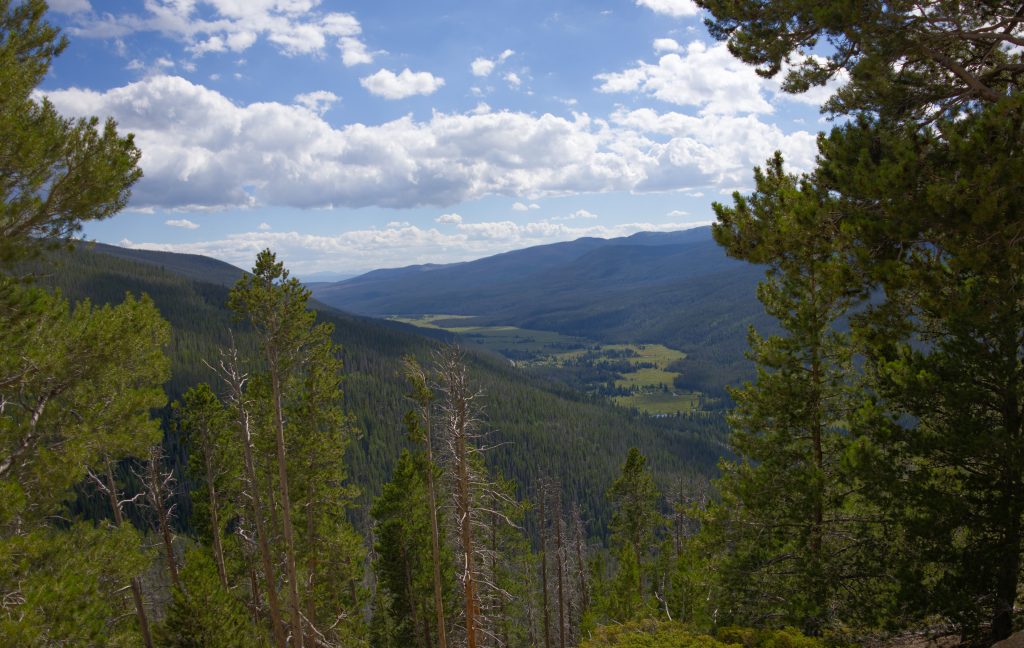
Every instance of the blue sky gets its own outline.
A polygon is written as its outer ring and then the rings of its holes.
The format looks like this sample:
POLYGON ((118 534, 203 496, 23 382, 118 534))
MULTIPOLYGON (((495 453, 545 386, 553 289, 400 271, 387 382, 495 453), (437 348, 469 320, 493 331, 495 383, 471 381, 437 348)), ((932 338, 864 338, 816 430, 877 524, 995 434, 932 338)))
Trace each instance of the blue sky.
POLYGON ((620 236, 643 230, 671 230, 711 221, 711 203, 751 184, 751 169, 779 148, 797 171, 813 165, 815 132, 827 127, 817 109, 830 87, 797 97, 779 94, 777 81, 761 79, 708 37, 699 12, 689 0, 491 0, 484 2, 377 0, 373 2, 318 0, 51 0, 51 18, 72 40, 40 89, 64 114, 110 116, 137 138, 145 174, 124 213, 86 228, 87 238, 128 246, 207 254, 246 268, 260 248, 273 247, 298 275, 351 274, 375 268, 470 259, 527 246, 587 236, 620 236))

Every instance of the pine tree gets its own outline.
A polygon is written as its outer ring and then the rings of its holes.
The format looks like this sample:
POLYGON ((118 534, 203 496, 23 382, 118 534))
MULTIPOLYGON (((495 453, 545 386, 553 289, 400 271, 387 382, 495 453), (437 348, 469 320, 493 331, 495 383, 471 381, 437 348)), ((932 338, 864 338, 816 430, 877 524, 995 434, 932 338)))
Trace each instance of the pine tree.
POLYGON ((1019 179, 1024 168, 1024 105, 1018 95, 973 114, 938 122, 920 133, 864 121, 839 129, 823 142, 819 175, 839 197, 857 242, 857 259, 868 279, 883 290, 887 299, 854 318, 854 329, 865 342, 866 368, 874 390, 871 406, 863 408, 855 462, 872 496, 905 540, 888 559, 898 567, 902 613, 917 619, 938 612, 958 625, 967 637, 995 640, 1009 635, 1018 596, 1024 535, 1024 490, 1022 486, 1024 427, 1024 264, 1019 179))
POLYGON ((716 206, 715 238, 731 256, 769 265, 767 277, 759 286, 758 296, 768 314, 777 319, 784 333, 766 338, 750 332, 751 357, 758 367, 757 381, 731 392, 738 406, 731 418, 731 444, 740 461, 723 464, 722 501, 708 517, 712 532, 723 534, 715 541, 730 548, 722 568, 729 614, 742 623, 758 623, 767 618, 801 625, 810 633, 848 617, 856 602, 840 600, 840 594, 855 589, 854 574, 872 575, 858 557, 868 534, 854 523, 856 504, 850 494, 858 490, 841 462, 850 440, 848 423, 856 406, 850 335, 836 331, 837 321, 858 302, 859 292, 853 287, 840 215, 828 195, 808 178, 800 179, 785 173, 781 156, 776 154, 765 170, 755 169, 756 191, 748 197, 734 196, 735 207, 716 206))
POLYGON ((170 648, 255 648, 268 645, 267 640, 251 622, 244 605, 233 593, 220 582, 220 575, 213 559, 204 548, 194 548, 187 553, 181 575, 182 586, 174 591, 172 600, 166 611, 166 616, 155 632, 158 644, 170 648))
POLYGON ((400 457, 391 479, 374 503, 372 512, 375 522, 375 543, 376 555, 374 566, 379 588, 387 592, 381 596, 376 614, 387 614, 390 618, 389 642, 378 646, 418 646, 432 648, 435 644, 433 598, 433 562, 430 551, 430 527, 427 488, 424 480, 425 458, 416 458, 406 450, 400 457))

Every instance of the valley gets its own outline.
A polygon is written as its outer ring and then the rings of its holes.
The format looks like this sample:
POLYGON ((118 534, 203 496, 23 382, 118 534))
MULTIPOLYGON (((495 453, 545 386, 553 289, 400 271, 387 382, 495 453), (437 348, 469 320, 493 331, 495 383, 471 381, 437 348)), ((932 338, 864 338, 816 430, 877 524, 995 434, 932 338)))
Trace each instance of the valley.
POLYGON ((652 416, 674 416, 699 410, 701 402, 701 393, 676 389, 675 380, 680 377, 685 353, 660 344, 609 344, 586 338, 558 333, 506 325, 476 325, 477 318, 470 315, 431 314, 419 316, 388 316, 389 320, 453 334, 463 344, 501 355, 517 368, 554 376, 588 394, 608 398, 618 406, 652 416))

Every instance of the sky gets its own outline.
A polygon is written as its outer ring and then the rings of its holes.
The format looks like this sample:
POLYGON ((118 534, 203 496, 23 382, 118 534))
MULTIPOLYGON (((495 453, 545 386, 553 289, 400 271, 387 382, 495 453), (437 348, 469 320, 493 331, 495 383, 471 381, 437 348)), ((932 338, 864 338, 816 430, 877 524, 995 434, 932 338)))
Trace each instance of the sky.
POLYGON ((761 78, 707 34, 702 14, 690 0, 490 0, 486 2, 383 0, 50 0, 50 19, 71 41, 38 90, 66 116, 112 117, 140 148, 144 177, 134 188, 128 209, 108 220, 86 225, 85 238, 130 247, 205 254, 247 269, 260 249, 271 247, 299 277, 328 279, 385 267, 468 260, 523 247, 590 236, 615 237, 642 231, 670 231, 712 222, 714 201, 731 202, 731 192, 751 189, 753 168, 780 149, 794 172, 813 167, 816 132, 830 127, 818 110, 833 88, 817 88, 802 96, 780 93, 778 80, 761 78))

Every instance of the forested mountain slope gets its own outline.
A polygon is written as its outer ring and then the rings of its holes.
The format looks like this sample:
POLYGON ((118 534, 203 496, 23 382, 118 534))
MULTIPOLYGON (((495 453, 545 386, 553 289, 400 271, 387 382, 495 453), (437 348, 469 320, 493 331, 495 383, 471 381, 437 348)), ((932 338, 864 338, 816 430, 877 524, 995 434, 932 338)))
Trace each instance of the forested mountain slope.
POLYGON ((729 258, 710 237, 710 228, 705 227, 661 234, 648 232, 611 240, 585 238, 570 242, 528 248, 466 263, 422 266, 376 271, 335 284, 316 283, 312 288, 317 300, 350 312, 374 315, 445 313, 477 316, 476 324, 505 324, 582 336, 606 342, 662 343, 686 352, 690 387, 702 391, 718 390, 749 375, 750 367, 743 356, 749 324, 770 331, 772 325, 756 300, 756 284, 763 276, 763 268, 729 258))
MULTIPOLYGON (((569 390, 528 377, 497 358, 473 355, 471 370, 476 384, 484 393, 484 409, 495 447, 487 458, 503 477, 515 480, 525 492, 541 473, 560 477, 569 497, 579 500, 596 533, 603 534, 609 518, 603 495, 630 447, 639 446, 662 476, 684 475, 701 480, 711 473, 722 450, 723 422, 716 414, 656 421, 634 417, 612 406, 589 402, 569 390)), ((127 291, 148 294, 174 329, 171 348, 172 377, 167 387, 172 400, 196 382, 215 380, 202 361, 216 362, 219 348, 230 345, 232 328, 239 347, 250 343, 247 331, 233 322, 226 305, 228 287, 189 279, 203 273, 227 279, 232 267, 204 257, 149 252, 140 262, 129 258, 134 252, 108 246, 80 246, 75 252, 55 254, 44 264, 33 267, 41 282, 55 286, 73 300, 88 298, 98 303, 119 302, 127 291)), ((346 406, 358 421, 361 437, 351 447, 349 459, 352 479, 368 497, 377 494, 389 475, 401 449, 408 446, 402 417, 409 407, 401 365, 402 355, 413 354, 426 364, 438 342, 420 335, 411 327, 353 316, 323 307, 318 317, 335 325, 335 340, 343 345, 346 374, 346 406)))

